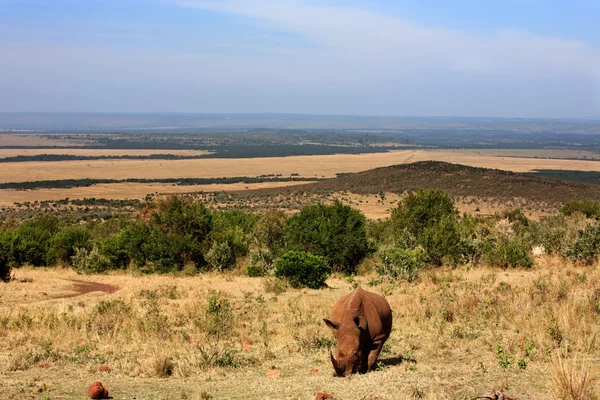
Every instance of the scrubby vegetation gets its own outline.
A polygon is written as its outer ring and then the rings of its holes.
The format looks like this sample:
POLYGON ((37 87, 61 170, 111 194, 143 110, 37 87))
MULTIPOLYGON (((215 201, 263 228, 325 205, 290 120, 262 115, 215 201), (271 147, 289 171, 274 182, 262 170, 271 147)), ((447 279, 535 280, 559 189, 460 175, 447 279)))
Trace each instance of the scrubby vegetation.
POLYGON ((420 271, 441 265, 484 264, 506 268, 530 268, 533 264, 533 252, 555 254, 576 262, 593 265, 600 253, 600 228, 593 212, 598 205, 593 202, 573 202, 563 207, 562 213, 531 220, 518 208, 488 217, 474 217, 468 214, 460 215, 451 197, 438 190, 419 190, 403 198, 393 211, 390 219, 367 222, 361 212, 339 202, 312 205, 291 216, 279 211, 255 213, 238 210, 214 210, 199 202, 177 197, 143 203, 132 215, 116 217, 105 221, 90 219, 75 223, 71 217, 60 218, 46 213, 19 223, 9 219, 0 226, 0 243, 5 277, 10 267, 64 265, 73 267, 81 273, 100 273, 112 270, 131 269, 146 273, 220 271, 240 268, 252 277, 274 274, 278 260, 288 251, 308 253, 302 259, 308 262, 314 254, 322 259, 331 271, 349 275, 354 275, 367 257, 372 268, 388 279, 417 280, 420 271))

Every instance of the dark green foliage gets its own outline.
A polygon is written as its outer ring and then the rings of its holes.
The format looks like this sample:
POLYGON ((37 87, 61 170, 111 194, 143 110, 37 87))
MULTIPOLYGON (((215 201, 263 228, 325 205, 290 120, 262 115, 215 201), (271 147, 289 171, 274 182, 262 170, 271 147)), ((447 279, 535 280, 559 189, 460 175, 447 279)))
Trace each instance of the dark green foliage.
POLYGON ((529 253, 529 246, 517 238, 508 239, 500 238, 490 238, 483 246, 483 258, 486 263, 493 266, 506 267, 518 267, 529 268, 533 266, 533 261, 529 253))
POLYGON ((595 226, 589 225, 580 234, 578 240, 565 250, 565 256, 572 260, 582 262, 585 264, 590 265, 596 261, 600 252, 600 226, 595 226))
POLYGON ((588 218, 600 218, 600 203, 589 200, 584 200, 576 201, 572 200, 567 202, 566 204, 561 207, 560 212, 565 215, 569 216, 576 213, 580 213, 584 214, 588 218))
POLYGON ((326 261, 334 270, 350 274, 356 273, 356 267, 369 251, 368 241, 366 235, 366 224, 364 215, 358 211, 337 201, 331 205, 318 204, 304 208, 300 213, 290 218, 285 227, 285 244, 288 249, 308 252, 324 257, 326 261))
POLYGON ((9 282, 11 275, 11 268, 10 264, 12 240, 12 232, 6 231, 0 231, 0 281, 5 282, 9 282))
POLYGON ((252 232, 259 216, 237 210, 228 210, 213 213, 211 238, 214 242, 225 243, 230 247, 236 257, 241 257, 247 255, 250 240, 252 236, 252 232))
POLYGON ((29 264, 36 266, 44 266, 48 265, 47 253, 50 247, 52 237, 58 231, 59 223, 57 217, 45 215, 38 218, 24 222, 14 231, 14 239, 12 248, 14 262, 19 266, 29 264))
POLYGON ((292 287, 306 287, 316 289, 323 287, 327 278, 331 274, 331 269, 322 257, 316 256, 310 253, 301 251, 289 251, 280 258, 275 261, 275 277, 286 278, 292 287))
POLYGON ((392 213, 392 222, 396 235, 402 235, 402 232, 406 232, 415 239, 415 244, 423 247, 426 251, 429 262, 439 265, 444 257, 455 259, 460 256, 460 236, 458 226, 458 212, 452 199, 441 190, 425 190, 421 189, 405 198, 392 213))
POLYGON ((272 270, 274 261, 273 257, 273 253, 268 250, 264 250, 260 248, 250 253, 250 262, 246 269, 246 274, 251 277, 265 276, 272 270))
POLYGON ((262 214, 254 227, 253 234, 256 241, 259 246, 268 249, 276 254, 280 253, 284 246, 284 231, 287 219, 285 212, 274 210, 262 214))
POLYGON ((150 232, 148 241, 151 245, 147 246, 147 260, 153 263, 155 272, 167 272, 173 270, 181 270, 185 262, 190 261, 200 265, 204 262, 203 251, 204 242, 208 237, 212 228, 212 213, 201 203, 183 202, 179 197, 175 196, 159 203, 152 215, 152 220, 150 224, 150 232))
POLYGON ((91 245, 90 241, 91 235, 90 230, 83 226, 76 225, 74 226, 68 226, 64 227, 54 235, 50 241, 50 246, 47 257, 49 265, 59 263, 65 265, 71 265, 71 259, 75 254, 75 248, 85 248, 90 251, 91 245))

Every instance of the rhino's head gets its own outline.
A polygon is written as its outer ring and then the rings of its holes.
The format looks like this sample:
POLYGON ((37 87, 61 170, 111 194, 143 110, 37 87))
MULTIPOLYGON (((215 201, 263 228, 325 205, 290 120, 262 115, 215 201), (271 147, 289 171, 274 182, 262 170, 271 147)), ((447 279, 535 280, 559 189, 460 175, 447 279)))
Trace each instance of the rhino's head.
POLYGON ((348 376, 357 372, 359 368, 362 358, 361 337, 365 329, 364 317, 355 316, 352 320, 346 323, 336 324, 329 320, 324 319, 325 324, 332 329, 338 343, 335 356, 330 352, 330 357, 337 376, 343 377, 348 376))

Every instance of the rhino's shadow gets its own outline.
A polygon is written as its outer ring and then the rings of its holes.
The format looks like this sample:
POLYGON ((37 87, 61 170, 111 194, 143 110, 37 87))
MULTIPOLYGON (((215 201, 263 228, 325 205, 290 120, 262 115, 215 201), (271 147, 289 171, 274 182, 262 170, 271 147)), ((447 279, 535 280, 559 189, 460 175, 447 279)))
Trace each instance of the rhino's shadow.
POLYGON ((396 356, 385 358, 379 358, 378 362, 380 362, 385 366, 396 366, 401 364, 404 362, 412 363, 416 363, 416 360, 410 357, 406 357, 402 355, 396 355, 396 356))

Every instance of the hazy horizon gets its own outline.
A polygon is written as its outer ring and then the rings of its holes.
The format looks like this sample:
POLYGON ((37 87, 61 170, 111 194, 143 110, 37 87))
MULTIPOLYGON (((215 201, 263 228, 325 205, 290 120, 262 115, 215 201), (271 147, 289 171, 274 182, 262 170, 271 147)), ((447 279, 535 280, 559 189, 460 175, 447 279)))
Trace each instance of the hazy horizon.
POLYGON ((108 0, 101 2, 19 0, 0 0, 0 112, 123 113, 275 114, 387 117, 402 116, 431 117, 600 119, 600 27, 597 23, 600 4, 583 0, 549 2, 541 0, 492 0, 485 2, 470 0, 409 2, 349 0, 308 1, 294 0, 108 0))

